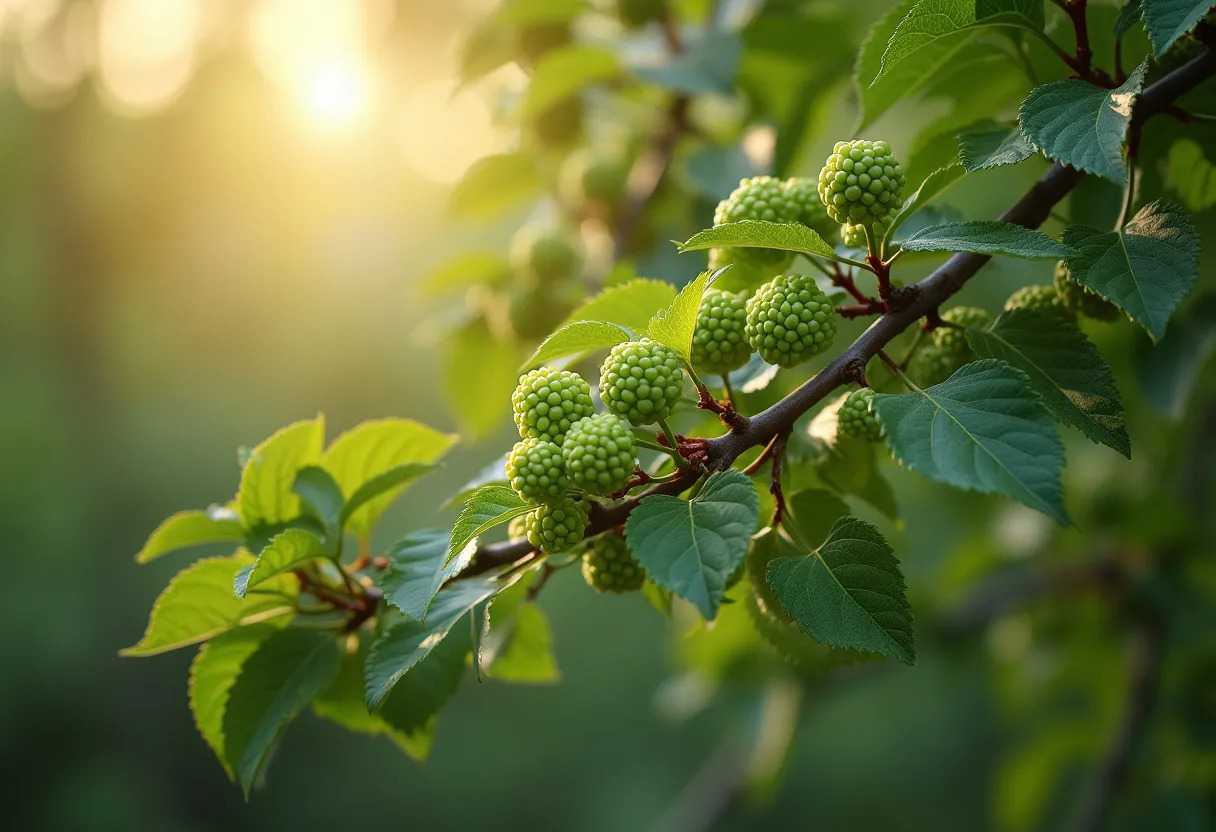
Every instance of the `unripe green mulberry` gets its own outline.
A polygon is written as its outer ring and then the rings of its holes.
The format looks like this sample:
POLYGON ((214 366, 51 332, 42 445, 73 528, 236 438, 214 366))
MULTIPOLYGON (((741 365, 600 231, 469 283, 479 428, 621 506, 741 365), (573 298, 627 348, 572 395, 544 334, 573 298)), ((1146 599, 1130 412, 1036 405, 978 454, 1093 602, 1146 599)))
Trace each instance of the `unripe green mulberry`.
POLYGON ((781 275, 763 286, 747 302, 747 318, 746 331, 750 344, 766 362, 784 367, 792 367, 809 359, 829 346, 836 331, 836 312, 829 298, 817 287, 813 278, 806 275, 781 275))
POLYGON ((847 396, 838 411, 837 420, 838 430, 847 436, 871 442, 882 440, 883 429, 873 408, 874 391, 870 388, 862 388, 851 393, 847 396))
POLYGON ((829 216, 838 223, 869 224, 898 210, 903 205, 902 190, 907 180, 901 166, 891 153, 889 145, 882 141, 855 140, 836 143, 818 179, 819 194, 829 216))
POLYGON ((599 391, 606 406, 615 413, 635 425, 653 424, 668 417, 682 393, 684 376, 681 360, 675 351, 647 337, 636 341, 619 344, 613 348, 601 368, 599 391))
POLYGON ((986 310, 976 307, 959 306, 951 308, 941 315, 943 321, 958 325, 954 327, 942 326, 933 330, 932 334, 934 343, 946 355, 953 356, 962 362, 971 360, 974 356, 970 347, 965 330, 957 327, 974 328, 984 328, 989 323, 990 317, 986 310))
POLYGON ((594 410, 589 384, 577 373, 549 368, 542 368, 523 375, 512 397, 514 420, 522 438, 536 438, 560 444, 573 423, 592 414, 594 410))
POLYGON ((561 447, 561 454, 570 483, 575 487, 597 495, 610 495, 624 487, 633 473, 636 463, 636 441, 628 424, 613 413, 601 413, 583 419, 575 423, 567 434, 561 447))
POLYGON ((799 209, 798 222, 818 232, 824 238, 830 240, 838 230, 838 225, 828 216, 827 211, 819 196, 816 179, 796 177, 785 180, 785 185, 788 197, 796 203, 799 209))
MULTIPOLYGON (((864 225, 847 223, 841 226, 841 237, 846 246, 852 248, 867 249, 867 243, 864 225)), ((874 236, 874 245, 877 246, 891 225, 893 217, 887 217, 876 221, 872 224, 871 232, 874 236)))
POLYGON ((1020 288, 1008 297, 1004 305, 1005 311, 1012 311, 1020 309, 1043 310, 1052 309, 1063 309, 1063 304, 1054 286, 1042 285, 1033 285, 1020 288))
POLYGON ((619 593, 635 591, 641 588, 645 580, 645 571, 634 557, 624 537, 617 532, 606 532, 585 542, 582 560, 582 574, 588 585, 602 593, 619 593))
POLYGON ((746 364, 752 352, 746 333, 746 300, 739 296, 711 289, 704 294, 697 316, 692 344, 692 362, 695 367, 710 373, 725 374, 746 364))
POLYGON ((506 471, 509 484, 522 499, 529 502, 544 502, 564 495, 568 486, 568 480, 563 461, 562 449, 553 442, 529 437, 518 442, 507 456, 506 471))
POLYGON ((1059 261, 1055 268, 1053 284, 1063 306, 1068 310, 1099 321, 1114 321, 1120 316, 1120 309, 1099 295, 1072 279, 1064 261, 1059 261))
MULTIPOLYGON (((789 195, 783 182, 770 176, 758 176, 743 179, 735 190, 717 205, 714 220, 714 226, 747 220, 758 220, 776 223, 792 223, 798 221, 801 209, 797 201, 789 195)), ((780 270, 793 261, 792 253, 772 249, 740 248, 735 254, 741 259, 758 265, 780 270)))
POLYGON ((575 498, 563 497, 552 502, 540 505, 525 516, 525 526, 527 538, 531 545, 544 552, 555 553, 567 551, 582 541, 587 521, 586 509, 575 498))
POLYGON ((559 229, 538 230, 526 228, 518 232, 512 242, 512 258, 518 268, 524 275, 541 284, 564 281, 575 276, 581 265, 581 254, 568 235, 559 229))
POLYGON ((914 382, 922 387, 933 386, 947 379, 966 362, 966 358, 948 354, 931 341, 919 346, 909 362, 908 374, 914 382))

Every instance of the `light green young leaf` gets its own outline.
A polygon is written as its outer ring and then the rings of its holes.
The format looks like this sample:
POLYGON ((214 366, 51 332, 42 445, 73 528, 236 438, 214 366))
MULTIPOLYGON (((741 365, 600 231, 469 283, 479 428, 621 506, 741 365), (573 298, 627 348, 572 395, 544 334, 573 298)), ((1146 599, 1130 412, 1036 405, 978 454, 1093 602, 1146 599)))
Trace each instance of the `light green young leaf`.
POLYGON ((488 219, 496 217, 539 194, 542 186, 532 158, 524 152, 490 155, 474 163, 452 190, 447 207, 447 213, 451 218, 488 219))
POLYGON ((139 643, 120 652, 122 656, 149 656, 205 641, 237 626, 251 624, 293 612, 293 599, 297 593, 298 583, 287 576, 272 580, 264 588, 268 594, 259 593, 242 600, 233 593, 234 579, 239 570, 253 563, 253 557, 243 553, 235 556, 203 559, 178 573, 154 603, 146 631, 139 643))
POLYGON ((343 506, 339 515, 339 524, 344 527, 352 516, 366 504, 378 497, 428 474, 441 466, 437 464, 425 463, 406 463, 394 467, 369 479, 353 493, 343 506))
POLYGON ((1070 316, 1060 311, 1019 309, 1002 314, 990 330, 967 330, 972 349, 981 357, 1002 360, 1024 372, 1049 409, 1058 420, 1081 431, 1092 441, 1107 445, 1130 459, 1131 449, 1120 397, 1112 371, 1094 345, 1078 328, 1070 316))
POLYGON ((677 295, 675 287, 664 281, 646 278, 635 278, 619 285, 609 286, 587 301, 570 315, 563 324, 569 324, 578 321, 594 321, 610 323, 637 332, 644 331, 655 311, 669 305, 677 295))
POLYGON ((1198 274, 1199 234, 1185 209, 1171 203, 1156 201, 1142 208, 1120 231, 1106 232, 1080 225, 1066 228, 1061 239, 1080 253, 1065 259, 1072 278, 1118 306, 1144 327, 1154 341, 1160 340, 1176 307, 1192 289, 1198 274))
POLYGON ((703 230, 680 245, 681 253, 716 248, 729 248, 733 247, 777 249, 833 260, 839 259, 834 250, 817 232, 799 223, 776 223, 754 220, 747 220, 739 222, 728 223, 703 230))
POLYGON ((492 658, 485 663, 485 675, 508 683, 549 684, 561 681, 553 650, 553 637, 549 621, 543 610, 534 603, 523 603, 507 620, 492 628, 483 642, 483 657, 487 651, 487 641, 491 642, 492 658))
POLYGON ((769 562, 766 573, 769 584, 785 611, 811 637, 836 647, 875 652, 892 657, 910 665, 915 663, 915 638, 904 578, 891 548, 875 527, 855 517, 842 517, 835 522, 826 540, 818 549, 799 557, 779 557, 769 562))
POLYGON ((1070 523, 1062 498, 1061 471, 1064 464, 1063 447, 1055 431, 1050 415, 1023 372, 1001 361, 986 359, 965 365, 946 381, 925 390, 898 395, 876 394, 872 402, 886 431, 887 444, 899 462, 931 479, 969 490, 1005 494, 1049 515, 1062 524, 1070 523))
POLYGON ((450 563, 477 537, 489 530, 531 510, 535 507, 526 503, 510 487, 491 485, 479 488, 466 502, 454 526, 448 548, 445 564, 450 563))
POLYGON ((379 575, 378 585, 383 591, 387 600, 412 619, 423 620, 436 594, 444 584, 467 566, 474 547, 466 546, 459 556, 451 560, 447 559, 451 535, 448 531, 425 530, 409 534, 395 545, 388 554, 389 568, 379 575))
POLYGON ((266 639, 281 628, 272 622, 265 622, 230 631, 204 644, 196 655, 191 665, 188 687, 188 698, 196 726, 203 738, 215 753, 221 765, 232 781, 236 778, 225 754, 225 736, 223 730, 223 720, 230 692, 246 660, 253 655, 266 639))
POLYGON ((1212 5, 1208 0, 1144 0, 1141 4, 1142 16, 1156 55, 1162 56, 1173 43, 1193 29, 1211 9, 1212 5))
POLYGON ((171 552, 199 545, 228 542, 235 543, 242 541, 243 533, 240 518, 230 509, 219 506, 212 506, 205 510, 194 510, 178 512, 163 521, 149 537, 135 558, 137 563, 144 564, 171 552))
POLYGON ((273 537, 269 544, 257 557, 256 561, 237 572, 234 578, 233 590, 238 598, 245 598, 249 590, 282 573, 293 569, 302 563, 327 556, 326 544, 315 535, 303 529, 289 529, 273 537))
POLYGON ((1035 155, 1035 149, 1025 138, 1018 127, 1009 128, 1001 127, 994 129, 964 131, 958 137, 958 154, 961 164, 969 172, 1009 165, 1017 164, 1035 155))
POLYGON ((476 321, 449 333, 444 348, 441 382, 446 402, 458 418, 462 431, 474 440, 485 438, 502 425, 509 411, 502 407, 502 402, 508 400, 518 380, 517 369, 521 351, 515 343, 499 341, 483 321, 476 321))
POLYGON ((520 367, 522 371, 564 356, 578 355, 595 350, 608 348, 630 340, 632 335, 627 329, 612 323, 586 320, 573 322, 562 327, 544 340, 536 350, 520 367))
POLYGON ((246 661, 230 690, 223 720, 224 752, 247 798, 269 752, 288 723, 319 693, 328 687, 338 671, 339 653, 333 633, 297 628, 288 628, 271 634, 246 661))
POLYGON ((523 118, 531 119, 578 94, 586 87, 619 77, 622 70, 614 54, 610 50, 584 45, 574 45, 555 50, 545 55, 534 71, 521 109, 523 118))
POLYGON ((650 320, 647 327, 647 333, 652 339, 673 349, 687 361, 691 359, 691 349, 697 314, 705 291, 717 275, 707 271, 702 273, 683 288, 667 307, 656 313, 650 320))
POLYGON ((880 70, 876 80, 881 79, 902 62, 919 51, 974 29, 992 26, 1019 28, 1041 36, 1044 25, 1044 8, 1042 0, 919 0, 901 20, 883 52, 880 70))
POLYGON ((689 501, 662 494, 646 497, 630 515, 626 524, 626 537, 636 557, 653 581, 692 603, 708 621, 714 619, 721 603, 727 578, 743 559, 759 516, 759 501, 750 479, 739 471, 729 470, 710 475, 698 495, 689 501))
POLYGON ((501 582, 494 576, 465 579, 454 582, 436 595, 425 621, 409 620, 396 624, 373 644, 365 665, 365 696, 368 707, 373 710, 379 709, 397 683, 431 652, 465 614, 511 584, 515 577, 501 582))
POLYGON ((885 237, 885 242, 889 244, 898 229, 910 216, 927 205, 965 175, 968 171, 960 164, 952 164, 930 174, 916 191, 907 199, 894 217, 885 237))
POLYGON ((1123 150, 1134 102, 1142 87, 1148 64, 1146 60, 1134 68, 1122 85, 1110 91, 1080 80, 1067 80, 1048 84, 1035 88, 1022 104, 1019 115, 1021 130, 1026 139, 1048 157, 1083 171, 1095 174, 1122 185, 1127 181, 1127 169, 1123 157, 1123 150))
POLYGON ((967 252, 985 254, 1000 254, 1021 259, 1040 260, 1056 260, 1077 253, 1072 249, 1055 241, 1042 232, 1011 223, 979 220, 932 226, 917 231, 903 241, 901 248, 906 251, 928 251, 967 252))
MULTIPOLYGON (((369 484, 401 465, 428 465, 435 463, 459 440, 457 436, 440 432, 428 426, 409 419, 392 418, 365 422, 340 435, 325 452, 321 464, 334 478, 348 498, 348 504, 366 486, 375 490, 385 483, 369 484)), ((367 499, 360 506, 345 510, 345 530, 361 539, 366 539, 385 510, 415 477, 407 476, 400 484, 367 499)))
POLYGON ((321 523, 328 540, 336 546, 341 530, 340 516, 345 500, 341 487, 323 467, 311 465, 303 468, 298 472, 292 489, 301 499, 305 510, 321 523))
POLYGON ((319 415, 314 419, 297 422, 280 430, 252 450, 243 471, 236 499, 238 511, 246 529, 291 521, 300 514, 300 500, 291 488, 300 469, 319 460, 324 441, 324 417, 319 415))
POLYGON ((1180 138, 1171 145, 1168 156, 1168 178, 1184 206, 1193 212, 1199 212, 1216 205, 1216 166, 1206 156, 1202 147, 1190 138, 1180 138))

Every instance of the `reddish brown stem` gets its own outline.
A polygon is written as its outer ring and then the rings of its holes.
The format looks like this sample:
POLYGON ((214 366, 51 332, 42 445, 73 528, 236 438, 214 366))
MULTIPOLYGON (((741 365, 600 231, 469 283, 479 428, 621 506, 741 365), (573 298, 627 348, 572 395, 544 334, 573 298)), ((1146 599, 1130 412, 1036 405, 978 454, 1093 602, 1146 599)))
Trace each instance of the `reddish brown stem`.
POLYGON ((775 504, 772 525, 780 525, 784 518, 786 507, 781 481, 781 477, 784 457, 789 435, 788 431, 777 434, 774 438, 771 451, 772 465, 770 492, 774 496, 775 504))
POLYGON ((862 305, 873 301, 860 290, 851 275, 848 274, 839 264, 833 263, 831 270, 833 285, 843 289, 862 305))
POLYGON ((716 414, 725 425, 733 431, 745 430, 747 423, 747 418, 735 410, 732 401, 718 401, 704 384, 697 384, 698 398, 697 407, 716 414))
POLYGON ((844 305, 836 308, 837 313, 841 318, 851 319, 855 318, 881 314, 886 311, 886 304, 880 301, 874 300, 866 300, 865 302, 853 305, 844 305))

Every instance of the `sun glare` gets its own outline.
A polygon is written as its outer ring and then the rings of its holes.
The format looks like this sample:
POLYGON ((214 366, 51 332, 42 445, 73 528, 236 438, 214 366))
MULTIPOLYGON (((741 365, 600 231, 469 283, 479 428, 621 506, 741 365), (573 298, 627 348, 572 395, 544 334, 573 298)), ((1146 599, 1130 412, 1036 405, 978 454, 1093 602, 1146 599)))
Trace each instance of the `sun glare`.
POLYGON ((319 127, 327 129, 339 129, 348 128, 360 122, 366 115, 369 109, 371 94, 371 82, 368 74, 353 63, 335 62, 319 66, 305 73, 301 79, 301 104, 308 119, 319 127))

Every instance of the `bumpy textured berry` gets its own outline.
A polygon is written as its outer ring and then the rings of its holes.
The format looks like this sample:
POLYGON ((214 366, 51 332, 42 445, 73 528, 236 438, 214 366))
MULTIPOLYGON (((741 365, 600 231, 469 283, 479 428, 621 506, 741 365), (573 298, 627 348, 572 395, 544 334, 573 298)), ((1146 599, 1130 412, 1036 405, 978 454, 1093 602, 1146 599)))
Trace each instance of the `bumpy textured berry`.
POLYGON ((750 344, 766 362, 784 367, 792 367, 809 359, 829 346, 836 331, 836 312, 829 298, 817 287, 813 278, 805 275, 781 275, 761 287, 747 302, 747 318, 746 331, 750 344))
POLYGON ((522 438, 536 438, 560 444, 573 423, 592 414, 594 410, 589 384, 577 373, 549 368, 542 368, 523 375, 512 397, 514 420, 522 438))
POLYGON ((737 295, 712 289, 705 292, 697 316, 692 345, 692 362, 695 367, 710 373, 725 374, 746 364, 751 354, 751 347, 746 335, 746 300, 737 295))
POLYGON ((621 23, 628 28, 636 28, 658 19, 662 16, 665 8, 665 0, 616 0, 617 15, 621 23))
POLYGON ((531 545, 544 552, 553 553, 568 551, 582 541, 587 520, 586 509, 576 499, 564 497, 549 503, 541 504, 525 516, 525 526, 527 539, 531 545))
POLYGON ((613 413, 602 413, 577 421, 567 434, 561 447, 563 463, 571 484, 593 494, 610 495, 624 487, 636 466, 636 441, 628 424, 613 413))
POLYGON ((909 363, 908 373, 914 382, 922 387, 932 386, 947 379, 966 362, 966 356, 959 356, 948 354, 932 342, 920 344, 909 363))
POLYGON ((526 501, 539 503, 563 496, 569 484, 563 461, 562 449, 555 443, 539 439, 530 438, 519 441, 507 455, 506 468, 507 478, 514 491, 526 501))
POLYGON ((519 270, 527 277, 541 284, 563 281, 575 275, 581 264, 581 254, 567 234, 558 229, 540 229, 523 228, 512 242, 512 258, 519 270))
MULTIPOLYGON (((949 356, 953 356, 963 361, 971 360, 973 355, 964 329, 943 326, 933 330, 933 339, 936 346, 949 356)), ((942 320, 948 323, 956 324, 960 327, 975 328, 983 328, 989 323, 990 317, 986 310, 976 307, 959 306, 951 308, 942 314, 942 320)))
MULTIPOLYGON (((735 190, 717 205, 714 220, 714 226, 747 220, 759 220, 777 223, 790 223, 798 221, 801 209, 799 203, 789 195, 783 182, 770 176, 758 176, 743 179, 735 190)), ((792 262, 793 254, 771 249, 744 249, 737 249, 736 256, 745 261, 772 268, 780 269, 792 262)))
POLYGON ((682 393, 684 374, 680 358, 673 350, 648 338, 643 338, 637 341, 620 344, 613 348, 601 368, 599 391, 606 406, 615 413, 635 425, 653 424, 668 417, 682 393))
POLYGON ((1004 305, 1005 311, 1012 311, 1022 309, 1038 310, 1057 309, 1063 309, 1063 304, 1054 286, 1044 285, 1031 285, 1019 289, 1009 296, 1004 305))
POLYGON ((818 178, 818 190, 829 216, 839 223, 869 224, 894 212, 903 205, 902 190, 906 182, 906 177, 900 164, 891 153, 889 145, 882 141, 855 140, 836 143, 818 178))
MULTIPOLYGON (((864 249, 868 246, 863 225, 847 223, 841 226, 841 236, 844 243, 847 247, 864 249)), ((872 233, 874 237, 875 246, 886 233, 891 224, 892 218, 887 217, 875 221, 872 225, 872 233)))
POLYGON ((645 570, 635 559, 624 537, 613 531, 589 539, 583 546, 582 573, 586 583, 600 593, 621 593, 639 590, 645 581, 645 570))
POLYGON ((1068 310, 1099 321, 1114 321, 1119 317, 1120 311, 1117 307, 1071 278, 1064 261, 1056 263, 1053 284, 1062 304, 1068 310))
POLYGON ((874 411, 872 401, 875 392, 869 388, 862 388, 851 393, 846 397, 838 412, 837 421, 838 429, 847 436, 871 442, 880 441, 883 435, 883 428, 874 411))
POLYGON ((796 177, 785 180, 785 185, 788 197, 796 203, 799 210, 797 221, 811 228, 830 241, 838 230, 838 225, 828 216, 827 211, 819 195, 816 179, 796 177))

